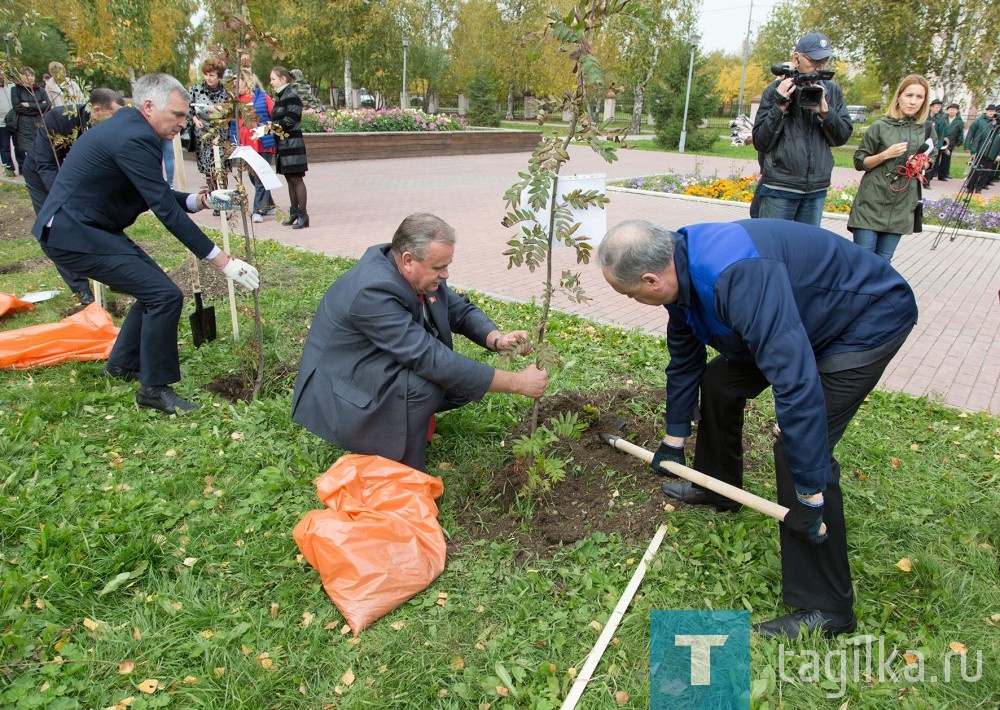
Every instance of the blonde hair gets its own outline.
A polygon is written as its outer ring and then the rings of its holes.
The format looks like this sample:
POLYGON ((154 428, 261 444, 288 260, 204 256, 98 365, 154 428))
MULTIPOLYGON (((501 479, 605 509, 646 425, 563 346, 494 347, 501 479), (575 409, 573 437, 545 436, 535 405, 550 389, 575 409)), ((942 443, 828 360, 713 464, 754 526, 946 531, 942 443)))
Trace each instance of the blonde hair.
POLYGON ((929 113, 929 107, 930 97, 929 84, 924 76, 917 74, 909 74, 900 83, 886 112, 886 116, 893 119, 902 119, 906 117, 899 107, 899 99, 903 92, 909 87, 915 84, 919 84, 924 88, 925 92, 924 100, 914 119, 918 123, 925 123, 929 113))
POLYGON ((49 73, 55 78, 55 77, 63 75, 65 72, 65 66, 61 63, 57 61, 53 61, 49 63, 48 68, 49 73))

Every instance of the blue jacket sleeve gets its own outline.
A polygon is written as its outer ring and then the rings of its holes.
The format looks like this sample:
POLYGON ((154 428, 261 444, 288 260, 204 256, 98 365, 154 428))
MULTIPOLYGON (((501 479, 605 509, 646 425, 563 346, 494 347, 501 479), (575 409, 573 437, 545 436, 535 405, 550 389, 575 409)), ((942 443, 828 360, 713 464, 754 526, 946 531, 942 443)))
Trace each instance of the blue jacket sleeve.
POLYGON ((686 319, 683 309, 673 306, 666 306, 669 316, 667 338, 670 360, 666 368, 666 391, 665 424, 666 435, 686 437, 691 433, 691 425, 697 405, 701 378, 706 366, 706 346, 696 338, 686 319))
POLYGON ((825 399, 813 349, 799 314, 784 264, 766 259, 746 259, 727 269, 716 283, 716 306, 721 320, 743 338, 754 358, 755 363, 772 386, 776 413, 794 481, 801 488, 825 490, 831 472, 827 430, 825 399))

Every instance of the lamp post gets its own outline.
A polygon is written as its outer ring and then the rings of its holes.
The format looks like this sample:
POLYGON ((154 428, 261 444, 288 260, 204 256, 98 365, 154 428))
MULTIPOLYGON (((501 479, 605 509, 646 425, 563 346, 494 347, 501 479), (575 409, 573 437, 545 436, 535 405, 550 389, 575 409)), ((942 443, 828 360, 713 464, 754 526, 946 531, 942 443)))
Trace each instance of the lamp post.
POLYGON ((409 42, 407 37, 403 36, 402 40, 403 54, 402 85, 401 104, 401 108, 409 108, 409 99, 407 89, 406 73, 407 55, 408 46, 409 42))
POLYGON ((750 0, 750 7, 748 17, 748 22, 746 35, 744 45, 744 49, 741 79, 738 101, 738 116, 742 114, 744 98, 748 58, 753 5, 753 0, 750 0))
POLYGON ((684 154, 686 139, 686 128, 693 73, 693 64, 696 50, 700 41, 701 37, 697 32, 693 32, 690 36, 691 53, 689 66, 689 70, 682 127, 679 143, 679 152, 684 154))

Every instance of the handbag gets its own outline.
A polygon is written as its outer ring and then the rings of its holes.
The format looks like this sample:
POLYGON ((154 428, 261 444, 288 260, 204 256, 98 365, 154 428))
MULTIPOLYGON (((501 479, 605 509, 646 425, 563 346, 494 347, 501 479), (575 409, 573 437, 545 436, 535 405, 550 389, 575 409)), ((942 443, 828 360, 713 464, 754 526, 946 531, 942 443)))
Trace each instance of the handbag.
POLYGON ((4 117, 4 125, 6 129, 13 132, 17 132, 18 120, 18 115, 15 108, 11 108, 4 117))
POLYGON ((923 203, 921 201, 916 204, 913 215, 914 217, 914 226, 913 230, 915 234, 923 230, 922 218, 923 208, 923 203))

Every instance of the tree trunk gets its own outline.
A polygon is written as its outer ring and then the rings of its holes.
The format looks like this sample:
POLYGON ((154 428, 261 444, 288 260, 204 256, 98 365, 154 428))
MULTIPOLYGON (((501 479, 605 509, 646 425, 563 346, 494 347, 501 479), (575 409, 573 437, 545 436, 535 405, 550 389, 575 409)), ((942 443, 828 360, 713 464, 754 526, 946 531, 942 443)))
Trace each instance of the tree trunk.
POLYGON ((514 119, 514 83, 512 79, 508 83, 507 107, 506 120, 511 121, 514 119))
POLYGON ((629 134, 636 135, 641 133, 644 103, 644 86, 641 84, 637 84, 634 89, 634 104, 629 129, 629 134))
POLYGON ((345 107, 349 110, 355 108, 353 94, 353 84, 351 70, 351 59, 349 55, 345 55, 344 62, 344 79, 345 107))

